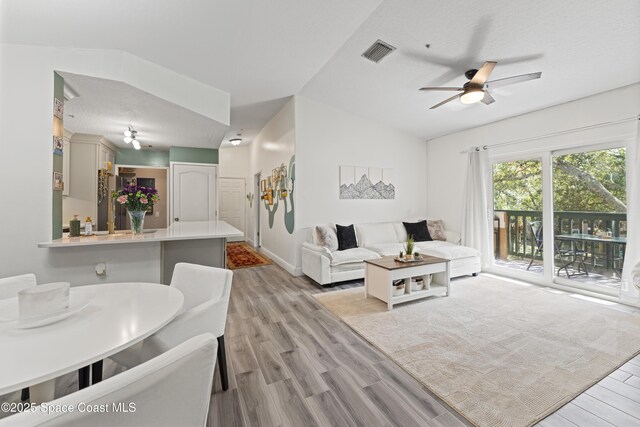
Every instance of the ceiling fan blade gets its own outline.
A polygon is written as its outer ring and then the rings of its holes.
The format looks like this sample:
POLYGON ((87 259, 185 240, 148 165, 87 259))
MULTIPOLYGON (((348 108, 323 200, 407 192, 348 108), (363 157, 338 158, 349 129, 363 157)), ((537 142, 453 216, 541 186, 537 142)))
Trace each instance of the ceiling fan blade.
POLYGON ((424 87, 419 89, 419 90, 424 91, 461 91, 465 90, 463 88, 451 87, 424 87))
POLYGON ((492 81, 486 82, 485 89, 491 88, 495 88, 526 81, 540 78, 542 73, 537 71, 536 73, 532 73, 516 76, 500 79, 492 81))
POLYGON ((489 77, 495 66, 496 66, 497 62, 493 61, 486 61, 483 65, 477 72, 473 78, 468 82, 473 85, 483 86, 489 77))
POLYGON ((488 105, 496 101, 495 100, 486 90, 484 93, 484 98, 480 101, 486 105, 488 105))
POLYGON ((460 97, 461 96, 457 94, 453 96, 431 107, 430 108, 430 109, 434 109, 439 107, 443 105, 460 97))
POLYGON ((425 63, 423 62, 439 65, 448 68, 450 68, 456 65, 456 61, 452 59, 443 56, 435 55, 429 52, 419 51, 413 50, 411 51, 404 51, 403 54, 407 57, 420 63, 425 63))

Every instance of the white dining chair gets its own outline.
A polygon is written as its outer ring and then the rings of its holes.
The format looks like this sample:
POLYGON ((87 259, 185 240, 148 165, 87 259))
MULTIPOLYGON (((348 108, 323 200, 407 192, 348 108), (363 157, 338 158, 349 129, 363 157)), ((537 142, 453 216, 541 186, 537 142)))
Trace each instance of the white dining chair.
POLYGON ((207 418, 215 365, 217 344, 214 336, 208 333, 193 337, 145 363, 84 389, 47 403, 48 408, 74 408, 73 412, 55 411, 48 412, 37 410, 23 412, 0 420, 0 427, 25 427, 90 426, 94 427, 129 426, 205 426, 207 418))
POLYGON ((16 297, 19 292, 30 287, 38 285, 35 274, 24 274, 17 276, 13 276, 0 279, 0 299, 4 299, 9 298, 16 297))
MULTIPOLYGON (((37 285, 37 280, 35 274, 30 273, 21 275, 8 277, 0 279, 0 299, 4 299, 16 297, 19 292, 23 290, 37 285)), ((24 402, 29 399, 30 395, 28 388, 24 388, 21 393, 21 398, 24 402)))
POLYGON ((181 313, 162 329, 140 343, 110 357, 111 359, 128 368, 135 366, 168 350, 188 338, 203 333, 210 333, 217 337, 218 345, 218 363, 223 391, 228 389, 228 378, 224 334, 233 274, 231 270, 186 263, 178 263, 175 267, 170 285, 180 290, 184 295, 184 303, 181 313))

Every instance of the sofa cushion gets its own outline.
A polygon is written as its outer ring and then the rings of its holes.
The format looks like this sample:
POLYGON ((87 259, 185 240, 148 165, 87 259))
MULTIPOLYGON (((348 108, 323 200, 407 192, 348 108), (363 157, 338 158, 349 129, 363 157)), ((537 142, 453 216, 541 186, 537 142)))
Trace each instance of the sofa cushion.
POLYGON ((437 240, 446 241, 447 239, 445 231, 444 222, 441 220, 428 220, 427 223, 430 235, 433 240, 437 240))
POLYGON ((332 253, 333 258, 331 261, 331 266, 333 266, 350 263, 356 263, 364 261, 364 260, 381 258, 378 254, 365 248, 358 247, 350 249, 336 251, 332 253))
POLYGON ((406 230, 402 222, 395 222, 397 223, 393 223, 395 229, 398 237, 398 242, 406 242, 407 238, 407 235, 406 230))
POLYGON ((452 260, 470 257, 480 257, 479 251, 470 247, 457 245, 449 242, 441 241, 433 241, 431 242, 422 242, 416 243, 416 248, 423 254, 429 255, 452 260))
POLYGON ((394 223, 375 223, 371 224, 356 224, 360 246, 366 247, 380 243, 388 243, 401 242, 395 228, 394 223))
POLYGON ((400 251, 404 251, 404 243, 380 243, 374 245, 368 246, 365 248, 375 252, 381 256, 398 256, 400 251))
POLYGON ((358 270, 362 270, 362 274, 364 274, 365 264, 364 262, 356 262, 352 263, 349 263, 332 266, 331 267, 331 272, 332 274, 344 272, 353 272, 358 270))
POLYGON ((427 221, 423 220, 415 223, 403 222, 405 228, 407 233, 407 236, 411 236, 415 242, 429 241, 433 240, 429 232, 427 225, 427 221))
POLYGON ((333 252, 328 249, 328 248, 311 243, 307 242, 303 242, 302 247, 309 250, 320 253, 320 254, 325 256, 332 260, 333 257, 333 252))
POLYGON ((317 245, 325 247, 331 251, 335 251, 339 249, 338 240, 336 231, 334 227, 327 225, 316 226, 317 245))
POLYGON ((355 230, 353 224, 348 226, 344 226, 336 224, 336 230, 338 242, 338 251, 349 250, 347 249, 357 248, 358 244, 356 239, 355 230))
POLYGON ((451 231, 445 231, 446 239, 446 241, 456 244, 460 245, 461 243, 461 235, 459 232, 451 231))

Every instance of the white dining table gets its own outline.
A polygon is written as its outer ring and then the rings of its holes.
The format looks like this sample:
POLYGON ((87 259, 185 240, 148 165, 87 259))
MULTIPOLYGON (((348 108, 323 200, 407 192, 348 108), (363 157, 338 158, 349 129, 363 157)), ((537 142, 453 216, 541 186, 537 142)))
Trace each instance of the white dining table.
POLYGON ((114 283, 73 287, 70 292, 85 292, 95 294, 86 307, 66 319, 44 326, 24 330, 10 324, 0 325, 0 395, 27 387, 39 388, 37 400, 47 401, 53 398, 54 378, 72 372, 108 357, 148 337, 171 321, 182 308, 184 297, 180 291, 170 286, 151 283, 114 283))

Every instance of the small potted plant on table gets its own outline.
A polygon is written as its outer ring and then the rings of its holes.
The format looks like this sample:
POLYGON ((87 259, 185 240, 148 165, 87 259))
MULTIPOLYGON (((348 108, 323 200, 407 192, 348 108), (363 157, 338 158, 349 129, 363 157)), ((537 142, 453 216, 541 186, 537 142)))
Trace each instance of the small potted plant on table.
POLYGON ((408 235, 407 240, 405 246, 405 259, 408 260, 413 260, 414 254, 413 256, 414 248, 414 244, 415 242, 412 235, 408 235))

